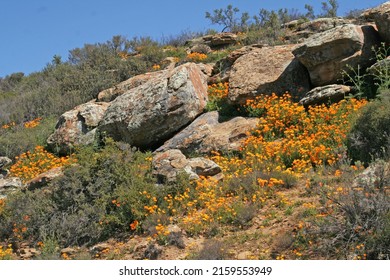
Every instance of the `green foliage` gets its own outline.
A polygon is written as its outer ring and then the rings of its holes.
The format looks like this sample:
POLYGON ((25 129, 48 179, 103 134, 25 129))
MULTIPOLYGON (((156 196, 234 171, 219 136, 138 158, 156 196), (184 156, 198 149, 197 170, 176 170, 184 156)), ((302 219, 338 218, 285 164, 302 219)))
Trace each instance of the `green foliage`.
POLYGON ((390 74, 390 64, 387 58, 390 52, 390 50, 384 43, 378 48, 373 50, 375 54, 376 64, 369 69, 368 73, 361 75, 358 68, 358 72, 351 75, 346 73, 347 81, 353 84, 357 92, 356 95, 361 96, 365 96, 371 98, 376 96, 378 98, 367 105, 364 109, 361 115, 355 122, 349 134, 347 144, 350 157, 355 161, 361 161, 367 164, 375 158, 389 158, 390 150, 390 74))
MULTIPOLYGON (((206 18, 210 20, 212 24, 216 24, 224 26, 222 32, 226 30, 233 32, 246 32, 246 37, 243 41, 244 45, 260 43, 273 45, 283 43, 280 39, 284 36, 285 31, 282 25, 292 20, 301 19, 307 19, 304 15, 300 13, 295 9, 290 10, 286 9, 272 10, 260 9, 258 13, 252 16, 247 12, 242 12, 239 17, 239 9, 234 8, 230 5, 225 9, 216 9, 213 14, 206 12, 206 18)), ((312 7, 308 5, 307 6, 310 10, 313 13, 312 7)))
POLYGON ((347 143, 349 155, 353 160, 368 163, 374 158, 387 158, 389 155, 390 149, 390 96, 386 95, 366 105, 360 116, 355 122, 349 134, 347 143))
POLYGON ((45 146, 47 137, 53 132, 56 121, 53 117, 49 117, 41 120, 40 124, 35 127, 29 128, 25 128, 23 124, 14 126, 6 129, 0 127, 0 155, 10 157, 8 158, 13 158, 29 150, 33 150, 37 146, 45 146))
POLYGON ((306 13, 304 14, 300 13, 297 9, 291 9, 267 10, 263 8, 256 14, 252 16, 247 12, 243 12, 239 15, 239 9, 229 5, 224 9, 217 9, 213 11, 213 14, 206 12, 206 18, 210 20, 212 24, 217 24, 223 26, 222 32, 226 30, 233 32, 245 32, 247 36, 247 40, 244 40, 244 44, 250 44, 263 43, 273 45, 283 43, 279 40, 284 37, 285 31, 283 25, 284 24, 293 20, 297 20, 306 21, 315 19, 317 17, 337 17, 338 4, 337 0, 329 0, 326 2, 322 2, 322 14, 316 16, 312 5, 305 4, 306 13))
POLYGON ((21 82, 23 77, 24 77, 24 73, 20 72, 18 72, 7 76, 4 78, 0 78, 0 92, 6 92, 12 90, 15 86, 21 82))
POLYGON ((49 237, 47 237, 42 241, 41 252, 35 259, 40 260, 60 260, 61 258, 59 245, 56 239, 49 237))
POLYGON ((347 70, 343 71, 343 83, 352 86, 354 90, 354 94, 353 97, 361 98, 363 97, 371 99, 377 96, 386 95, 390 94, 390 60, 387 58, 390 54, 390 48, 386 46, 383 42, 379 47, 375 48, 373 46, 372 50, 375 55, 374 60, 375 64, 372 66, 364 73, 358 64, 357 69, 355 69, 347 64, 347 70))
POLYGON ((371 71, 370 75, 373 77, 374 83, 377 88, 377 95, 387 94, 386 93, 390 94, 390 58, 389 60, 390 52, 390 47, 387 47, 385 43, 382 43, 381 46, 376 49, 374 47, 373 51, 375 52, 375 59, 377 63, 372 67, 374 67, 371 71))
POLYGON ((48 237, 53 238, 62 246, 66 246, 92 244, 114 235, 119 236, 130 232, 129 224, 135 220, 142 221, 145 217, 144 205, 148 205, 149 201, 146 197, 140 196, 140 192, 146 191, 150 194, 156 196, 158 192, 153 178, 151 177, 149 155, 131 149, 128 145, 114 142, 107 140, 106 145, 101 151, 97 152, 91 147, 85 147, 77 153, 78 165, 70 167, 64 171, 65 175, 55 180, 44 190, 20 192, 9 196, 0 218, 0 237, 33 242, 41 241, 48 237), (16 234, 14 229, 16 225, 27 229, 20 234, 16 234))
POLYGON ((361 70, 360 65, 358 65, 356 70, 352 67, 349 65, 347 65, 348 71, 343 70, 343 83, 352 85, 353 88, 355 92, 352 96, 359 99, 363 97, 368 97, 366 93, 370 90, 367 87, 366 76, 362 74, 361 75, 361 70))

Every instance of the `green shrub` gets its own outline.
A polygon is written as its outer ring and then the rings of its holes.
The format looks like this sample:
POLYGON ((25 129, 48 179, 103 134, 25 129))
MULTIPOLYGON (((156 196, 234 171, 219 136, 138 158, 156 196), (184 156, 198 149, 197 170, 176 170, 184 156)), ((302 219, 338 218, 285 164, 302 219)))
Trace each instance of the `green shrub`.
POLYGON ((375 55, 374 62, 375 64, 368 68, 366 72, 362 71, 361 67, 358 65, 357 70, 347 64, 347 71, 343 71, 343 83, 352 86, 354 93, 354 97, 360 98, 363 97, 370 99, 377 97, 385 96, 390 94, 390 59, 388 59, 390 52, 390 47, 386 46, 383 42, 379 47, 373 47, 372 50, 375 55))
POLYGON ((142 221, 147 216, 143 206, 150 203, 149 199, 139 193, 146 191, 153 196, 157 196, 158 190, 153 179, 150 174, 150 155, 131 149, 129 145, 117 143, 107 140, 106 146, 99 151, 95 151, 93 147, 85 147, 77 152, 78 165, 67 168, 64 172, 64 175, 51 182, 46 188, 16 193, 8 197, 0 217, 0 237, 12 239, 18 241, 26 240, 30 242, 42 241, 49 237, 57 240, 61 246, 84 245, 89 245, 114 235, 118 236, 131 233, 130 225, 134 220, 142 221))
POLYGON ((56 121, 53 117, 49 117, 41 120, 39 124, 35 127, 27 128, 22 124, 13 126, 8 128, 0 128, 0 156, 6 156, 12 158, 21 154, 29 150, 33 150, 37 146, 44 146, 49 135, 53 132, 56 121))
POLYGON ((386 158, 389 156, 390 140, 390 96, 386 95, 366 105, 361 114, 355 122, 348 136, 347 144, 349 155, 354 161, 361 161, 366 163, 370 162, 373 158, 386 158))

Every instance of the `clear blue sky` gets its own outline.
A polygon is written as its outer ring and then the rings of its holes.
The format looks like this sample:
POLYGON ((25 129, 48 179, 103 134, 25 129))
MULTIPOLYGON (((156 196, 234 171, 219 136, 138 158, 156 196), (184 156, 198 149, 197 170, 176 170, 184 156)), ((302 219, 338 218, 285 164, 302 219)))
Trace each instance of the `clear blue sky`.
MULTIPOLYGON (((199 0, 195 1, 179 0, 161 0, 157 1, 145 0, 0 0, 0 78, 15 72, 23 72, 27 74, 36 71, 40 71, 56 55, 61 55, 65 61, 68 57, 68 51, 77 47, 81 47, 86 43, 93 43, 104 42, 111 39, 113 35, 121 35, 131 38, 135 36, 150 36, 156 39, 160 39, 164 36, 175 35, 185 30, 198 31, 204 31, 210 28, 215 28, 220 30, 218 26, 212 26, 205 16, 205 12, 220 8, 224 8, 229 4, 253 15, 263 8, 270 10, 276 10, 280 8, 296 8, 303 12, 305 3, 313 5, 316 13, 320 13, 321 2, 326 0, 309 1, 305 0, 292 1, 268 0, 199 0)), ((339 15, 344 15, 346 11, 376 6, 386 1, 384 0, 339 0, 339 15)))

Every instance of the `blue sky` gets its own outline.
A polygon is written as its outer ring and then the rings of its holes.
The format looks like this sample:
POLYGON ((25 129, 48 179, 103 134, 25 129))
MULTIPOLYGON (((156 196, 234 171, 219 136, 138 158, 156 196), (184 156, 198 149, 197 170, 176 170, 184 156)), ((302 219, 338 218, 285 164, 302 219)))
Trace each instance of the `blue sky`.
MULTIPOLYGON (((115 35, 121 35, 131 38, 135 36, 150 36, 156 39, 160 39, 164 36, 174 35, 186 30, 197 31, 204 31, 210 28, 221 29, 210 24, 209 20, 205 19, 205 12, 220 8, 225 8, 229 3, 243 11, 247 11, 252 15, 256 13, 262 8, 269 10, 283 8, 304 10, 305 2, 315 7, 316 13, 320 13, 321 2, 326 0, 311 1, 248 0, 199 0, 195 1, 179 0, 161 0, 157 1, 143 0, 1 0, 0 15, 0 78, 15 72, 23 72, 27 74, 36 71, 40 71, 56 55, 61 55, 65 61, 68 57, 68 51, 77 47, 81 47, 86 43, 93 43, 104 42, 111 39, 115 35)), ((386 0, 339 0, 339 16, 350 10, 377 6, 386 0)))

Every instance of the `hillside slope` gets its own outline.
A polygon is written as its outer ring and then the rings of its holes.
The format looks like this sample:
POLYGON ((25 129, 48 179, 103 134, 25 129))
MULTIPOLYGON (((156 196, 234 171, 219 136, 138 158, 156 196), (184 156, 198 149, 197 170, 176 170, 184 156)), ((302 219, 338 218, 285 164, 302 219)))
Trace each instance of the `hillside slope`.
POLYGON ((365 12, 359 20, 326 18, 284 24, 284 45, 253 44, 243 46, 250 34, 240 33, 211 34, 189 41, 185 47, 159 46, 151 41, 127 41, 119 36, 106 43, 72 51, 73 62, 54 61, 43 72, 27 76, 13 74, 1 83, 0 145, 0 259, 388 259, 390 252, 390 156, 390 106, 389 43, 386 31, 390 20, 390 2, 365 12))

